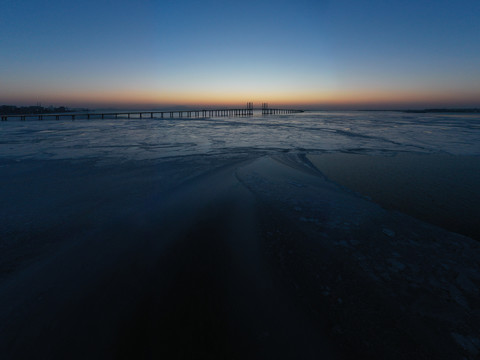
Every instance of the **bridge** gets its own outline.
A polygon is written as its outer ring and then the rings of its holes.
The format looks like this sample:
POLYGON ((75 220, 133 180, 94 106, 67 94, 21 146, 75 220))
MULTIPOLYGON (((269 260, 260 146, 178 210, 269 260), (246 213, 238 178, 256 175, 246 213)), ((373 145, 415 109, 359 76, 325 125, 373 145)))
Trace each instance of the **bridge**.
POLYGON ((220 109, 184 110, 156 111, 125 111, 103 112, 76 112, 33 114, 11 114, 1 115, 1 121, 6 121, 9 119, 32 120, 42 120, 51 119, 60 120, 69 119, 73 120, 78 119, 132 119, 154 118, 196 118, 217 117, 240 116, 253 116, 255 111, 261 111, 261 115, 270 115, 300 113, 304 110, 292 109, 281 109, 269 108, 267 103, 263 103, 261 108, 255 109, 250 101, 245 108, 220 109))

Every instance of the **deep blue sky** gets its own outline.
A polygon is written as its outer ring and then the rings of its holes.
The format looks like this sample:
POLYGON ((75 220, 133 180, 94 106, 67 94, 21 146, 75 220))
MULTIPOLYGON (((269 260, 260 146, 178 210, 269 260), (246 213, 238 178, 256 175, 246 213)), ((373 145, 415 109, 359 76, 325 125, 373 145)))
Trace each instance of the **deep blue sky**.
POLYGON ((37 103, 60 105, 114 106, 177 104, 219 104, 269 101, 273 104, 306 104, 314 107, 427 106, 480 106, 480 0, 441 1, 393 1, 385 0, 347 1, 161 1, 145 0, 130 1, 96 0, 74 1, 3 0, 0 15, 0 103, 37 103))

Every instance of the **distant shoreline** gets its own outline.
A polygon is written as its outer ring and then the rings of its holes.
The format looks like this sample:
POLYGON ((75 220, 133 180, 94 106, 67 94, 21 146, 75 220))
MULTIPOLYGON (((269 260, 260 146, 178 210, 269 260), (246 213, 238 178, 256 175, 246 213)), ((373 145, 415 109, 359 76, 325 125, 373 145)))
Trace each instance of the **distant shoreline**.
POLYGON ((44 107, 39 105, 35 106, 24 106, 4 105, 0 105, 0 115, 17 115, 40 114, 65 113, 72 112, 88 110, 86 109, 71 109, 67 107, 63 106, 57 107, 49 106, 51 107, 44 107))
MULTIPOLYGON (((96 112, 100 109, 70 108, 63 106, 57 107, 29 106, 0 105, 0 115, 32 115, 45 114, 68 113, 83 111, 84 112, 96 112)), ((430 108, 428 109, 357 109, 353 111, 364 112, 390 112, 413 113, 443 113, 447 114, 451 113, 472 114, 476 114, 480 113, 480 108, 430 108)), ((347 109, 325 110, 320 109, 316 110, 309 110, 312 111, 352 111, 347 109)), ((185 111, 189 111, 189 107, 180 107, 185 111)), ((174 108, 166 108, 161 111, 170 111, 174 108)), ((108 109, 113 111, 116 109, 108 109)), ((174 110, 178 111, 179 109, 174 110)))

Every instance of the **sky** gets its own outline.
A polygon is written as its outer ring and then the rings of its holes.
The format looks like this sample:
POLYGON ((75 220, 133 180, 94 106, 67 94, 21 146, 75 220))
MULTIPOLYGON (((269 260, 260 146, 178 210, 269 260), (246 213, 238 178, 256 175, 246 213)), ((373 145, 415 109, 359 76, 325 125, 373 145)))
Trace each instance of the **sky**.
POLYGON ((480 0, 363 0, 230 1, 226 0, 86 0, 78 1, 56 0, 0 0, 0 104, 59 106, 101 108, 188 106, 233 106, 252 101, 258 106, 263 102, 278 106, 294 106, 308 109, 462 107, 480 106, 480 0))

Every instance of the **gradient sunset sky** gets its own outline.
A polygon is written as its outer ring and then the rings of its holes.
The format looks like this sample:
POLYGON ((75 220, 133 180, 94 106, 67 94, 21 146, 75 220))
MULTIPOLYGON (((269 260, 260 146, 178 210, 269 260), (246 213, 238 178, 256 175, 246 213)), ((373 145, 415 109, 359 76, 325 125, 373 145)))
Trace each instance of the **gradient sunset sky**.
POLYGON ((77 1, 3 0, 0 15, 0 104, 29 105, 41 102, 43 106, 136 107, 235 105, 253 101, 258 105, 265 101, 278 106, 292 105, 307 108, 378 108, 465 107, 480 106, 480 0, 474 0, 403 0, 327 1, 317 0, 275 1, 89 0, 77 1))

